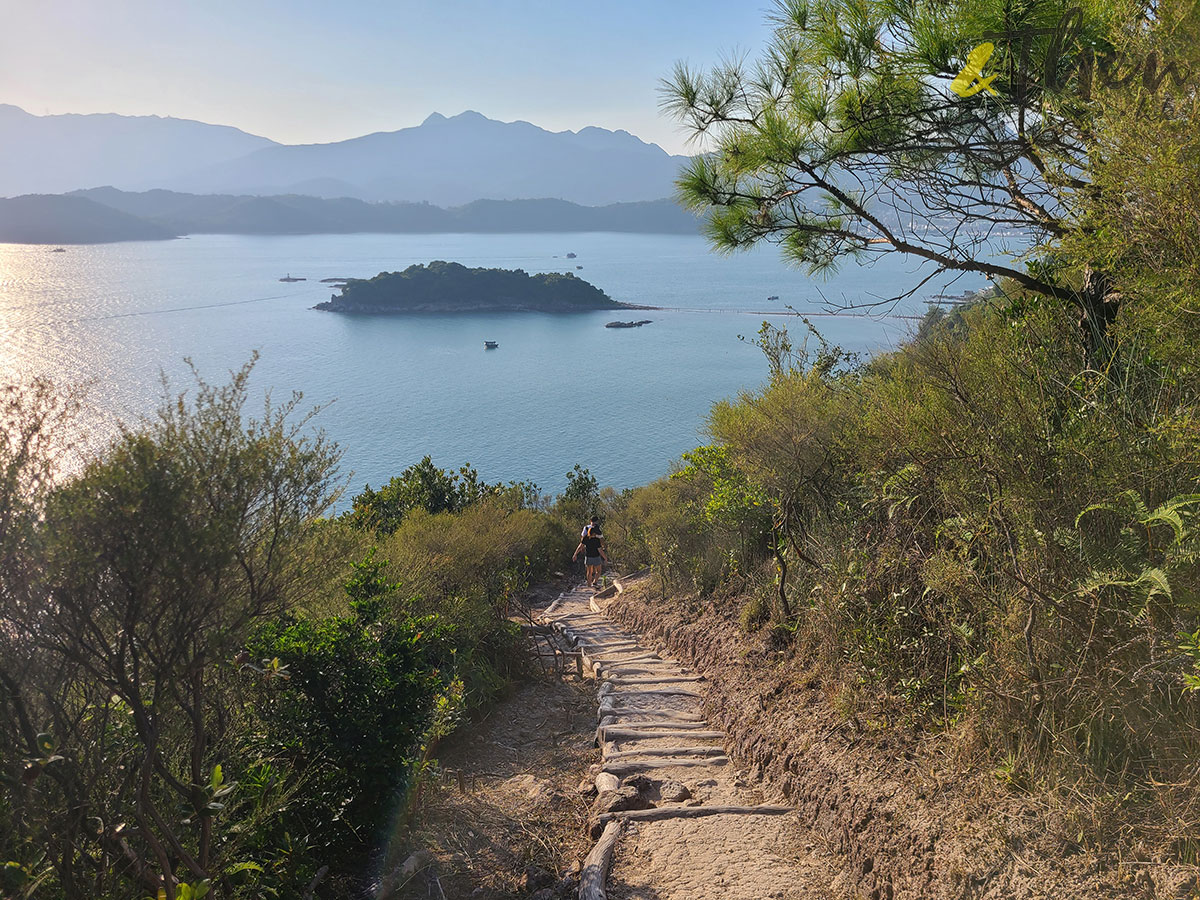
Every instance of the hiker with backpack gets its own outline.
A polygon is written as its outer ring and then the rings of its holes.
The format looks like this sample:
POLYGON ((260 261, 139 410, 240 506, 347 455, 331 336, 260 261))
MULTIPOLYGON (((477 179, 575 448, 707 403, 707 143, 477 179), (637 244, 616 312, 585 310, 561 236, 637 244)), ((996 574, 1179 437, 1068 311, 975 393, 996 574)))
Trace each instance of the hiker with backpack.
POLYGON ((592 517, 591 522, 583 529, 580 542, 572 558, 575 562, 582 551, 586 569, 586 580, 589 587, 595 587, 602 574, 603 563, 608 561, 603 544, 603 538, 597 517, 592 517))

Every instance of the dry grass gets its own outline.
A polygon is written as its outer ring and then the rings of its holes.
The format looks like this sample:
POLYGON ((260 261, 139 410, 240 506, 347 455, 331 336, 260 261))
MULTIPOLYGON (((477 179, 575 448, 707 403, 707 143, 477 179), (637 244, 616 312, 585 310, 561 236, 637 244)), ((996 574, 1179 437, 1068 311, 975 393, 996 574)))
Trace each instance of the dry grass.
POLYGON ((429 897, 472 897, 487 900, 524 896, 525 869, 536 866, 561 880, 587 852, 588 801, 575 790, 595 755, 592 743, 596 701, 591 686, 573 678, 534 677, 492 708, 486 717, 463 727, 441 747, 439 777, 426 788, 414 830, 388 854, 393 866, 402 864, 410 852, 429 850, 437 861, 433 866, 408 878, 398 877, 395 890, 380 895, 380 900, 412 900, 429 897))

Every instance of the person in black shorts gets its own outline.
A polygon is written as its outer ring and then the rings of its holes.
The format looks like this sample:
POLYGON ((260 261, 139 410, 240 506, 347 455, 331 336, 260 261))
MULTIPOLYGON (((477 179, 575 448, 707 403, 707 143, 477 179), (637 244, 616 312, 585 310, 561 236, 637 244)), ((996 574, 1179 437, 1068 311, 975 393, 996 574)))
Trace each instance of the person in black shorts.
POLYGON ((598 524, 594 519, 592 524, 585 529, 584 534, 573 556, 573 561, 577 560, 582 551, 584 555, 586 570, 586 578, 588 586, 594 587, 601 576, 603 563, 608 560, 603 545, 603 538, 598 524))

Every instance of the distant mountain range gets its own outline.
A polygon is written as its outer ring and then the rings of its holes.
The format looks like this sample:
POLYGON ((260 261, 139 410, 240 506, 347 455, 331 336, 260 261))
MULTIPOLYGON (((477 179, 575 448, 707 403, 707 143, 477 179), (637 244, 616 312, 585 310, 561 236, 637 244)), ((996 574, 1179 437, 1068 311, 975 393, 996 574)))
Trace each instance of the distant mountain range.
POLYGON ((112 114, 35 116, 11 105, 0 105, 0 197, 32 193, 59 193, 105 185, 136 191, 162 188, 185 192, 271 196, 289 194, 374 201, 399 201, 453 207, 479 200, 553 198, 591 206, 662 199, 673 194, 673 180, 686 157, 675 156, 626 132, 590 127, 577 131, 551 132, 525 122, 499 122, 470 111, 448 118, 435 113, 418 126, 326 144, 284 145, 228 127, 170 118, 121 116, 112 114))
POLYGON ((477 232, 482 233, 607 231, 614 232, 695 234, 700 226, 697 218, 671 201, 661 200, 588 207, 556 199, 520 200, 481 200, 450 209, 422 203, 369 203, 354 199, 324 199, 304 196, 198 195, 161 190, 133 193, 105 187, 57 195, 32 195, 0 200, 0 242, 65 244, 157 239, 197 233, 266 234, 477 232))
POLYGON ((107 184, 141 189, 163 185, 180 175, 241 157, 261 149, 276 146, 275 142, 228 127, 157 116, 134 117, 109 114, 35 116, 11 105, 0 104, 0 196, 59 193, 107 184))

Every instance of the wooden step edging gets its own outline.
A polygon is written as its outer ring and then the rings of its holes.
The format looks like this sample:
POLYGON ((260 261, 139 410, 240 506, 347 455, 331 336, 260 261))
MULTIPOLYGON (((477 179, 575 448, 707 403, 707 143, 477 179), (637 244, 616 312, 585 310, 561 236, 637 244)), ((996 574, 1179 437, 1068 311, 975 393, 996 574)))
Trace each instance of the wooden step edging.
POLYGON ((673 675, 669 676, 634 676, 622 677, 615 674, 605 675, 605 680, 609 681, 618 686, 629 686, 655 684, 672 684, 697 683, 707 680, 702 676, 673 675))
POLYGON ((659 730, 665 729, 684 730, 713 730, 707 722, 697 714, 677 713, 673 711, 651 710, 640 708, 632 708, 614 711, 610 708, 602 708, 600 712, 602 717, 597 727, 599 729, 610 727, 659 730), (636 715, 649 716, 645 719, 634 719, 623 722, 618 719, 627 715, 636 715))
POLYGON ((795 813, 794 807, 768 805, 755 806, 675 806, 601 814, 592 827, 593 836, 600 834, 608 829, 613 822, 642 822, 686 818, 698 818, 719 815, 765 815, 774 816, 795 813))
POLYGON ((704 699, 704 695, 697 692, 679 688, 669 688, 665 689, 617 692, 618 685, 614 685, 611 681, 605 680, 601 685, 599 689, 601 696, 641 697, 658 697, 677 696, 688 697, 700 700, 704 699))
POLYGON ((706 723, 678 723, 667 721, 652 723, 641 723, 641 728, 630 728, 614 722, 607 722, 607 718, 596 728, 594 746, 598 746, 615 741, 637 741, 673 739, 701 741, 707 740, 722 741, 727 737, 724 732, 711 730, 711 726, 706 723))
POLYGON ((643 740, 677 738, 695 740, 722 740, 726 737, 725 732, 678 729, 640 730, 614 726, 601 726, 597 730, 603 734, 605 742, 617 739, 634 740, 643 740))
POLYGON ((606 762, 602 765, 601 771, 622 777, 626 775, 642 772, 676 768, 690 768, 704 766, 726 766, 729 761, 726 755, 692 759, 688 758, 659 760, 626 760, 610 764, 606 762))
POLYGON ((595 836, 600 839, 585 859, 582 867, 579 894, 580 900, 607 900, 606 889, 606 881, 612 858, 623 824, 619 819, 605 823, 595 836))
MULTIPOLYGON (((600 665, 600 671, 617 676, 631 676, 631 674, 640 674, 640 676, 653 676, 671 671, 673 667, 666 665, 666 661, 663 668, 648 668, 642 664, 635 666, 627 666, 622 662, 618 662, 612 666, 600 665)), ((569 653, 581 653, 581 650, 569 650, 569 653)))
POLYGON ((656 715, 657 719, 636 720, 624 722, 617 721, 617 715, 610 711, 604 712, 603 717, 599 723, 597 729, 615 728, 635 730, 674 730, 678 731, 697 730, 715 730, 699 714, 686 714, 669 711, 644 710, 639 708, 630 708, 621 712, 656 715))
POLYGON ((604 757, 604 762, 649 757, 708 757, 723 756, 725 752, 722 747, 700 746, 696 747, 677 747, 647 748, 613 752, 604 757))

